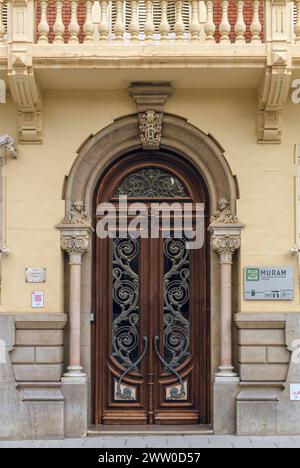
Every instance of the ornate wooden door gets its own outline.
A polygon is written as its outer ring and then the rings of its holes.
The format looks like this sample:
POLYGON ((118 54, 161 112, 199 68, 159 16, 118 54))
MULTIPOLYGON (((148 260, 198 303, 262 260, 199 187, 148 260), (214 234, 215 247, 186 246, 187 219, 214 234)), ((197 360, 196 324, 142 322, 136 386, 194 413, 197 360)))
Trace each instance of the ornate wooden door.
MULTIPOLYGON (((209 422, 210 395, 209 388, 209 350, 208 260, 207 238, 203 247, 198 249, 187 249, 187 239, 178 237, 171 228, 168 238, 160 226, 157 238, 124 236, 120 227, 116 238, 106 239, 96 238, 95 285, 95 299, 96 319, 93 330, 95 424, 193 424, 209 422)), ((147 217, 151 214, 151 203, 156 202, 178 203, 172 212, 173 218, 182 214, 180 208, 184 202, 202 202, 208 210, 204 183, 189 164, 170 154, 148 152, 127 156, 110 168, 100 183, 94 203, 111 202, 117 209, 119 220, 124 214, 118 204, 118 196, 127 195, 129 204, 143 201, 147 207, 147 217)))

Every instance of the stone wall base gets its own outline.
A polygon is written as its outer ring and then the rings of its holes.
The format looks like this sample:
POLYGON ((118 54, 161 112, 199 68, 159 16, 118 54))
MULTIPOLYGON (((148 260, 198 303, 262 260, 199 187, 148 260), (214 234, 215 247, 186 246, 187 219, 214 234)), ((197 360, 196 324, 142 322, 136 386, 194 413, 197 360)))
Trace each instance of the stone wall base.
POLYGON ((236 399, 238 394, 240 390, 239 379, 236 379, 232 381, 224 379, 223 381, 219 379, 214 382, 214 420, 213 425, 215 434, 236 434, 236 399))
POLYGON ((88 382, 79 383, 81 382, 66 382, 65 378, 62 384, 62 390, 64 397, 65 407, 64 405, 65 413, 64 417, 65 419, 64 431, 65 437, 83 437, 87 435, 88 422, 87 418, 88 412, 88 382))
POLYGON ((269 398, 265 391, 260 392, 256 390, 254 396, 254 392, 242 390, 238 396, 237 403, 237 435, 256 435, 260 436, 275 435, 300 435, 300 401, 290 401, 287 397, 287 391, 281 391, 276 396, 276 391, 270 389, 269 394, 269 398))

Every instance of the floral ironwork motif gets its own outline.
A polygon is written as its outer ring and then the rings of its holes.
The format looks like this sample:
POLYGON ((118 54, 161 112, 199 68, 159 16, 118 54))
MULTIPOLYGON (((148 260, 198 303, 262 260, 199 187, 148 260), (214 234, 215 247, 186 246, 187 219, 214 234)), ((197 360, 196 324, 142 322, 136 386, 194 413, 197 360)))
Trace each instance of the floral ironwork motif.
POLYGON ((140 359, 139 356, 139 286, 138 265, 139 244, 137 239, 131 238, 116 238, 113 243, 113 312, 112 335, 112 354, 125 369, 118 381, 117 386, 117 393, 118 399, 132 400, 132 390, 128 387, 121 386, 123 379, 129 372, 138 370, 138 365, 146 352, 147 344, 147 339, 144 339, 145 343, 145 348, 140 359))
POLYGON ((178 178, 169 173, 156 168, 146 168, 131 174, 127 177, 119 187, 114 196, 117 197, 123 195, 130 197, 151 198, 176 197, 188 197, 188 194, 185 188, 178 178))
POLYGON ((183 238, 169 238, 164 241, 165 272, 164 277, 164 315, 163 319, 164 329, 164 357, 160 358, 164 365, 166 370, 175 374, 179 380, 180 388, 175 386, 171 389, 169 399, 182 399, 185 395, 185 390, 182 378, 176 369, 183 363, 190 353, 190 332, 189 309, 189 276, 190 272, 189 265, 189 251, 186 247, 186 240, 183 238))

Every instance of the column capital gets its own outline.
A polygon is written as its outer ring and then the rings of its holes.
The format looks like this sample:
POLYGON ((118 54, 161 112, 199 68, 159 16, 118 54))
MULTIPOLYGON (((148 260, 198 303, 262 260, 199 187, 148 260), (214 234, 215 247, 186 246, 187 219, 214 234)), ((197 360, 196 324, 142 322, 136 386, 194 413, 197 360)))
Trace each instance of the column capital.
POLYGON ((244 227, 244 226, 233 213, 230 207, 230 203, 225 199, 221 199, 218 204, 218 209, 215 214, 211 218, 211 223, 208 230, 212 233, 211 242, 212 249, 218 253, 221 257, 221 263, 231 263, 234 252, 240 249, 241 241, 241 231, 244 227))
POLYGON ((89 251, 91 247, 91 235, 94 229, 91 224, 91 222, 83 208, 83 202, 77 200, 73 202, 69 211, 61 222, 56 226, 60 231, 61 240, 60 241, 61 249, 67 252, 70 257, 70 264, 81 264, 81 259, 82 255, 89 251))
POLYGON ((211 240, 212 249, 217 252, 220 256, 222 263, 232 263, 232 257, 235 251, 240 249, 241 242, 241 238, 240 234, 234 235, 226 233, 221 235, 218 235, 214 233, 211 240))

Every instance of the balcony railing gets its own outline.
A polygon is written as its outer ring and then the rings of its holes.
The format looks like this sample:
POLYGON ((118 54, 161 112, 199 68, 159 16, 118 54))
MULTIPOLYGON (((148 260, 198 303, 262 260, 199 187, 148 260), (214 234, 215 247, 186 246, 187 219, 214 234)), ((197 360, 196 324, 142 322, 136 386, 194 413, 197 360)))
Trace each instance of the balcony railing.
POLYGON ((120 0, 80 1, 76 0, 66 1, 56 1, 38 0, 37 5, 37 35, 39 43, 52 43, 60 44, 64 43, 123 42, 135 42, 154 41, 158 42, 179 41, 201 41, 210 43, 227 42, 244 43, 248 42, 257 43, 262 41, 263 21, 263 1, 259 0, 221 0, 217 1, 207 0, 192 0, 188 1, 176 0, 120 0))
MULTIPOLYGON (((260 0, 193 0, 184 1, 180 0, 102 0, 98 1, 80 0, 63 1, 59 0, 37 0, 35 6, 36 43, 45 44, 64 44, 110 42, 108 43, 167 42, 179 41, 190 42, 223 43, 259 43, 263 41, 264 29, 264 2, 260 0)), ((0 44, 6 40, 7 22, 7 0, 0 0, 0 44)), ((300 41, 300 4, 298 0, 298 10, 297 33, 300 41)))

